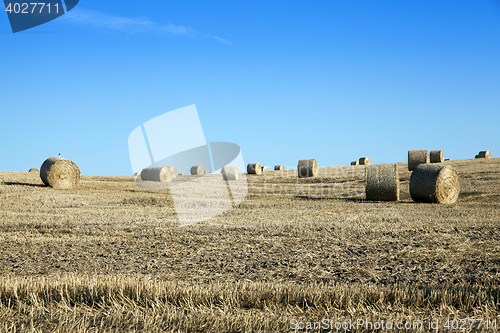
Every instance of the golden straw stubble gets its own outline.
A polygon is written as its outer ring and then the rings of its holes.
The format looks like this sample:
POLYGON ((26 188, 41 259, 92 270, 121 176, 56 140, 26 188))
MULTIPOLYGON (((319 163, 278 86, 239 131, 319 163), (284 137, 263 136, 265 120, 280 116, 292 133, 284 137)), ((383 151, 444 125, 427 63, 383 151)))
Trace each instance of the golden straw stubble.
POLYGON ((40 169, 40 175, 41 179, 45 185, 58 189, 65 189, 77 187, 80 180, 81 173, 79 167, 72 161, 58 156, 45 160, 40 169))
POLYGON ((452 165, 432 164, 421 164, 414 169, 410 179, 410 193, 411 197, 414 202, 448 204, 455 203, 458 199, 460 188, 460 181, 458 172, 452 165))

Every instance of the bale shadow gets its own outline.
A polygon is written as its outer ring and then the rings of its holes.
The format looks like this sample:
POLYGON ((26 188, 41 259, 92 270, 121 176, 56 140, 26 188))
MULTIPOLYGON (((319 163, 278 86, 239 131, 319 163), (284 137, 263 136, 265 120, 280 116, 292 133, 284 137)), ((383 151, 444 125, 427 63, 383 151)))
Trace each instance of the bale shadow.
POLYGON ((412 201, 399 200, 397 201, 386 201, 370 200, 359 198, 341 198, 335 197, 337 198, 327 197, 318 197, 298 196, 294 196, 295 198, 303 200, 308 200, 319 201, 323 200, 348 202, 361 203, 380 203, 382 202, 396 204, 403 204, 412 203, 412 201))
POLYGON ((42 184, 23 183, 20 182, 4 182, 3 184, 8 186, 11 185, 29 186, 34 187, 47 187, 46 185, 42 184))
POLYGON ((326 200, 341 201, 354 202, 358 203, 369 202, 368 200, 359 198, 340 198, 324 197, 320 197, 300 196, 294 196, 295 198, 305 200, 310 200, 317 201, 326 200))

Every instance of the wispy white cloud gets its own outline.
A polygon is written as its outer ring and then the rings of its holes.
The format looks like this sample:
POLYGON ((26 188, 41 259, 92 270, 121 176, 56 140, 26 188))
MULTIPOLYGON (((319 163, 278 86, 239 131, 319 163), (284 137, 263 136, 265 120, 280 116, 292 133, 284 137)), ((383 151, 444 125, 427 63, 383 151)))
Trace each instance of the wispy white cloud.
POLYGON ((77 7, 62 17, 64 19, 68 22, 87 26, 96 29, 106 29, 126 32, 130 33, 149 32, 154 31, 178 35, 192 36, 193 37, 200 36, 214 39, 225 44, 232 45, 228 40, 220 37, 207 34, 203 34, 193 29, 179 25, 170 24, 166 25, 162 25, 155 22, 146 17, 140 17, 134 18, 122 17, 106 14, 98 11, 77 7))
POLYGON ((226 44, 231 45, 233 44, 229 41, 227 39, 216 36, 211 35, 207 34, 206 36, 209 38, 215 39, 216 40, 220 42, 226 44))

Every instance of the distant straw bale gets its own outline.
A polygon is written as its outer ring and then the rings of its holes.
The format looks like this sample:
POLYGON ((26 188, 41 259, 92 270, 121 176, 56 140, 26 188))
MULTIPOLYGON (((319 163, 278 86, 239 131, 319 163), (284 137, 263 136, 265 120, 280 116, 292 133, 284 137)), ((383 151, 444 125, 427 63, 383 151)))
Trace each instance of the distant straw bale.
POLYGON ((478 158, 491 158, 491 156, 492 156, 490 151, 480 151, 478 155, 478 158))
POLYGON ((440 164, 421 164, 414 169, 410 179, 410 194, 413 201, 416 202, 450 204, 456 202, 458 198, 460 189, 460 181, 458 172, 453 166, 440 164))
POLYGON ((318 171, 316 159, 309 159, 305 160, 299 160, 297 169, 298 171, 298 178, 316 177, 318 173, 318 171))
POLYGON ((408 152, 408 170, 411 171, 421 164, 428 164, 429 162, 429 155, 428 150, 411 150, 409 151, 408 152))
POLYGON ((247 173, 250 174, 261 174, 262 170, 261 164, 259 163, 249 163, 247 166, 247 173))
POLYGON ((370 165, 371 163, 371 159, 368 157, 363 157, 359 159, 359 165, 370 165))
POLYGON ((435 150, 430 152, 430 163, 442 163, 444 160, 444 155, 443 150, 435 150))
POLYGON ((29 173, 39 173, 39 170, 36 168, 31 168, 29 171, 29 173))
POLYGON ((141 180, 141 173, 139 172, 136 172, 136 174, 135 172, 133 176, 134 180, 134 181, 141 180))
POLYGON ((352 161, 350 165, 359 165, 359 160, 355 160, 357 161, 352 161))
POLYGON ((269 167, 267 166, 263 166, 262 165, 261 170, 263 173, 265 172, 268 172, 269 171, 269 167))
POLYGON ((144 181, 151 181, 165 183, 170 181, 177 176, 177 169, 172 166, 165 166, 161 167, 154 167, 144 168, 141 172, 141 179, 144 181))
POLYGON ((205 175, 209 175, 212 173, 209 171, 205 171, 204 173, 205 175))
POLYGON ((67 189, 77 187, 80 180, 81 173, 79 167, 72 161, 58 156, 45 160, 40 169, 40 175, 41 179, 45 185, 58 189, 67 189))
POLYGON ((285 167, 282 165, 275 165, 274 168, 275 171, 281 171, 285 170, 285 167))
POLYGON ((204 167, 200 165, 196 165, 198 166, 192 166, 190 170, 191 175, 200 175, 204 174, 204 167))
POLYGON ((387 201, 399 201, 399 181, 398 164, 383 164, 381 165, 372 165, 367 167, 366 188, 366 200, 387 201))
POLYGON ((223 180, 227 181, 230 180, 238 180, 238 170, 237 166, 224 166, 222 170, 223 180))

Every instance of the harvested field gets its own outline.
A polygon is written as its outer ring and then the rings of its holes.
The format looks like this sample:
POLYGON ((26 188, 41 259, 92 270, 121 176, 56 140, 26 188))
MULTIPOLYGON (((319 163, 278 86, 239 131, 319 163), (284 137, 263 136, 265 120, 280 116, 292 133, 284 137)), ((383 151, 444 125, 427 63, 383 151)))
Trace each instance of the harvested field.
MULTIPOLYGON (((78 188, 59 190, 44 186, 38 175, 24 172, 0 172, 0 240, 0 332, 26 331, 41 332, 161 331, 174 332, 268 332, 289 331, 293 320, 300 322, 364 320, 402 322, 440 320, 440 329, 448 318, 481 318, 500 321, 500 158, 447 161, 459 171, 461 190, 458 201, 453 205, 413 204, 409 194, 410 173, 406 163, 399 163, 401 193, 399 202, 373 202, 364 200, 365 168, 357 166, 319 168, 317 177, 298 179, 297 170, 273 171, 247 177, 249 196, 234 209, 201 223, 179 228, 172 198, 168 190, 148 190, 136 186, 133 177, 100 177, 82 176, 78 188)), ((207 177, 222 177, 219 173, 207 177)))

